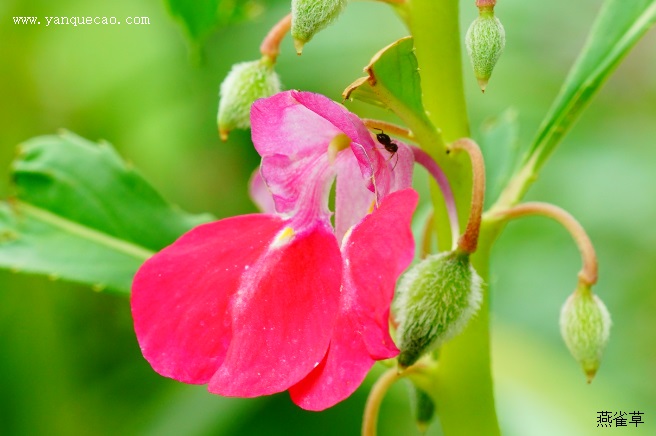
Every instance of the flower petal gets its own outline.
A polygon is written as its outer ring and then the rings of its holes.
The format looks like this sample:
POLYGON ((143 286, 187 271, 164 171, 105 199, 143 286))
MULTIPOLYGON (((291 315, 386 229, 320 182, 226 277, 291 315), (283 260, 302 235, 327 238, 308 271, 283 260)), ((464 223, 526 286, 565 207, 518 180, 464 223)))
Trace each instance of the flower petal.
MULTIPOLYGON (((385 185, 385 192, 389 192, 389 174, 380 174, 380 168, 385 167, 385 157, 381 154, 361 120, 340 105, 322 95, 306 92, 288 91, 255 102, 251 111, 252 135, 255 148, 262 157, 262 175, 273 195, 277 212, 292 215, 297 213, 303 203, 302 190, 319 181, 308 179, 305 169, 320 166, 324 168, 328 166, 327 154, 328 146, 332 139, 339 134, 346 134, 352 140, 351 149, 355 156, 361 171, 359 178, 370 191, 375 192, 376 188, 371 176, 380 175, 378 182, 385 185)), ((323 179, 322 183, 329 183, 333 174, 329 173, 330 177, 323 179)))
POLYGON ((327 351, 338 311, 341 279, 341 256, 332 231, 323 225, 303 234, 297 234, 287 245, 270 249, 257 268, 253 268, 243 277, 241 288, 231 304, 233 335, 225 360, 209 383, 210 392, 226 396, 254 397, 284 391, 305 377, 320 363, 327 351))
POLYGON ((391 192, 406 189, 411 187, 415 160, 414 159, 414 155, 410 147, 406 144, 399 141, 395 141, 398 146, 398 149, 394 156, 390 156, 388 159, 388 165, 391 169, 391 192))
POLYGON ((375 361, 393 357, 399 353, 389 334, 389 310, 398 277, 411 262, 414 254, 414 243, 410 227, 412 214, 418 201, 418 195, 411 188, 388 195, 377 210, 355 227, 343 245, 343 276, 340 312, 335 328, 329 351, 321 365, 306 378, 290 389, 292 400, 301 407, 310 410, 323 410, 346 398, 357 389, 375 361))
POLYGON ((275 206, 273 198, 261 175, 259 166, 253 173, 249 182, 249 193, 253 201, 261 212, 275 214, 275 206))
POLYGON ((366 351, 362 336, 356 318, 349 316, 341 316, 334 329, 334 338, 340 338, 332 341, 329 351, 319 366, 312 371, 307 377, 289 389, 292 401, 300 407, 307 410, 318 411, 331 407, 351 395, 360 385, 375 362, 366 351))
POLYGON ((349 229, 364 218, 371 210, 375 198, 373 193, 362 183, 353 183, 359 178, 361 173, 359 165, 349 149, 343 152, 345 158, 341 158, 336 162, 337 170, 337 174, 335 196, 335 236, 340 244, 343 237, 349 229))
POLYGON ((372 357, 376 359, 392 358, 398 352, 389 334, 389 309, 394 293, 396 282, 401 273, 410 265, 414 256, 414 241, 411 230, 411 220, 418 201, 418 195, 413 189, 407 189, 390 194, 384 199, 378 210, 353 229, 352 233, 342 248, 343 256, 349 268, 345 270, 343 298, 353 295, 351 310, 357 311, 363 330, 363 338, 372 357), (346 284, 353 287, 349 293, 346 284))
POLYGON ((246 215, 199 226, 188 232, 171 245, 149 259, 137 272, 132 287, 131 304, 137 338, 144 356, 158 373, 187 383, 206 384, 224 360, 230 337, 231 324, 228 312, 229 298, 237 291, 242 274, 251 265, 265 252, 270 242, 285 224, 281 218, 268 215, 246 215))

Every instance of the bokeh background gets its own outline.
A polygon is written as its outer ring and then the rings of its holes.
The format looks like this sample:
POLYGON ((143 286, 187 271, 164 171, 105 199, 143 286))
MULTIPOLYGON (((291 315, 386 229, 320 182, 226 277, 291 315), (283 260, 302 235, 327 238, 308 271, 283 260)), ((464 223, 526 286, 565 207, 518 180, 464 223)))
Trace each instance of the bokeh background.
MULTIPOLYGON (((559 308, 575 285, 580 258, 567 233, 547 219, 531 218, 510 225, 495 246, 493 261, 493 368, 500 421, 505 435, 656 434, 656 74, 656 32, 650 32, 627 57, 547 165, 527 198, 553 202, 569 210, 586 227, 597 248, 601 271, 597 291, 612 313, 614 326, 599 376, 590 386, 560 340, 558 326, 559 308), (598 412, 644 411, 640 428, 596 429, 598 412)), ((3 0, 0 4, 0 195, 10 195, 9 168, 17 143, 64 127, 94 141, 101 139, 111 142, 169 200, 192 212, 210 211, 220 218, 254 211, 245 185, 258 160, 247 132, 235 132, 227 143, 219 142, 215 124, 218 86, 234 62, 257 59, 260 39, 289 8, 289 1, 268 1, 253 20, 220 28, 199 45, 191 43, 182 26, 171 17, 162 1, 3 0), (11 16, 149 16, 149 26, 14 26, 11 16)), ((142 358, 134 336, 128 299, 94 292, 87 287, 0 271, 0 434, 17 435, 357 435, 366 394, 378 369, 352 398, 321 414, 305 412, 293 406, 286 393, 259 399, 227 399, 207 394, 204 387, 186 386, 156 375, 142 358)), ((596 0, 555 0, 541 4, 519 0, 503 0, 496 9, 507 30, 507 46, 485 95, 480 94, 466 62, 468 102, 475 136, 489 119, 512 107, 519 122, 519 145, 528 144, 580 48, 602 1, 596 0)), ((290 39, 285 40, 277 69, 286 87, 320 92, 340 101, 341 90, 357 77, 374 52, 407 33, 388 6, 373 2, 353 2, 336 24, 315 37, 300 58, 294 55, 290 39)), ((406 386, 399 383, 385 400, 379 424, 380 435, 418 435, 411 418, 406 386)), ((472 1, 462 2, 464 28, 477 14, 472 1)), ((366 116, 387 116, 363 105, 348 106, 366 116)), ((437 423, 428 434, 441 434, 437 423)))

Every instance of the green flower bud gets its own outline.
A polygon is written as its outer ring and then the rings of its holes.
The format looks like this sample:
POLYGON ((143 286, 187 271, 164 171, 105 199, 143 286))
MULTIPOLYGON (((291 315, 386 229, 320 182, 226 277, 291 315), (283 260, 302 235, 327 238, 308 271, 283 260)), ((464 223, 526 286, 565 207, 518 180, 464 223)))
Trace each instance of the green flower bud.
POLYGON ((501 23, 495 16, 492 8, 481 8, 479 16, 473 22, 467 31, 465 41, 468 53, 473 67, 474 73, 478 81, 480 88, 484 92, 494 67, 503 51, 505 44, 505 31, 501 23))
POLYGON ((599 367, 603 351, 608 341, 611 323, 610 314, 601 300, 591 292, 590 287, 579 287, 567 300, 563 306, 560 316, 560 324, 561 334, 571 354, 581 365, 588 379, 588 383, 592 381, 599 367))
POLYGON ((467 254, 454 251, 430 256, 407 272, 400 283, 396 306, 398 323, 397 338, 401 352, 398 358, 399 366, 404 367, 412 365, 424 354, 461 332, 472 315, 478 310, 482 297, 481 285, 482 281, 472 266, 467 254))
POLYGON ((234 65, 220 86, 220 99, 217 119, 220 136, 223 140, 227 139, 228 132, 236 128, 246 129, 250 127, 250 109, 253 102, 260 98, 268 97, 279 92, 281 88, 280 80, 271 62, 267 57, 260 60, 240 63, 234 65))
POLYGON ((348 0, 292 0, 292 14, 291 33, 297 53, 301 54, 304 44, 311 40, 314 35, 334 21, 346 6, 348 0))

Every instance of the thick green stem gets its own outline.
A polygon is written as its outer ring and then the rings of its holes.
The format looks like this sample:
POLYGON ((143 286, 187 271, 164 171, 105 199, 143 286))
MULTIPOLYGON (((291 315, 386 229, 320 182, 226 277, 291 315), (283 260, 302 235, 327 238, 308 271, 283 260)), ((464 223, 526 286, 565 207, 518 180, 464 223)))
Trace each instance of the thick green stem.
MULTIPOLYGON (((416 53, 421 73, 424 106, 432 123, 440 130, 446 142, 470 136, 463 86, 459 22, 459 2, 452 0, 411 0, 409 21, 415 42, 416 53)), ((481 311, 470 323, 463 333, 446 344, 440 351, 438 376, 435 391, 430 393, 437 399, 439 417, 446 435, 499 435, 499 431, 495 408, 490 364, 489 309, 487 291, 481 311), (472 418, 474 410, 476 417, 472 418)), ((469 216, 472 177, 470 161, 464 153, 446 158, 446 151, 443 144, 425 144, 417 134, 422 147, 435 157, 451 181, 463 229, 469 216)), ((499 228, 487 229, 483 226, 478 250, 472 259, 479 274, 487 281, 490 246, 499 228)), ((443 200, 437 191, 433 188, 433 197, 438 237, 440 249, 450 249, 451 237, 444 211, 443 200)))

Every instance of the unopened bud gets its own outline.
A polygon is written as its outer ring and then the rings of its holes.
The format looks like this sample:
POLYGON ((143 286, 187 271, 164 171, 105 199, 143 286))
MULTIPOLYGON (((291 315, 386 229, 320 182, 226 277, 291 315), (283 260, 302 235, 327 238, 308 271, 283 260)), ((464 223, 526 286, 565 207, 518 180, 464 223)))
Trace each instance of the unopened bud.
POLYGON ((292 16, 291 33, 297 53, 301 54, 304 44, 308 42, 314 35, 334 21, 346 6, 348 0, 292 0, 292 16))
POLYGON ((484 92, 493 70, 505 46, 505 31, 500 21, 496 18, 492 7, 482 7, 478 17, 474 20, 467 31, 465 41, 467 49, 473 68, 475 76, 482 91, 484 92))
POLYGON ((245 129, 250 127, 250 110, 252 103, 258 99, 272 96, 281 91, 281 84, 278 76, 274 69, 270 59, 264 58, 257 61, 244 62, 234 65, 220 86, 220 99, 217 119, 220 136, 223 140, 227 139, 228 132, 236 128, 245 129))
POLYGON ((610 314, 602 301, 592 293, 589 287, 579 287, 567 300, 563 306, 560 317, 560 324, 561 334, 571 354, 581 365, 587 377, 589 383, 594 377, 599 367, 602 355, 609 338, 611 323, 610 314))
POLYGON ((398 327, 397 335, 400 351, 398 362, 401 367, 407 367, 416 362, 420 357, 461 332, 472 315, 478 310, 482 297, 481 285, 482 281, 471 264, 467 254, 455 251, 430 256, 407 272, 400 283, 398 297, 396 303, 398 327))

